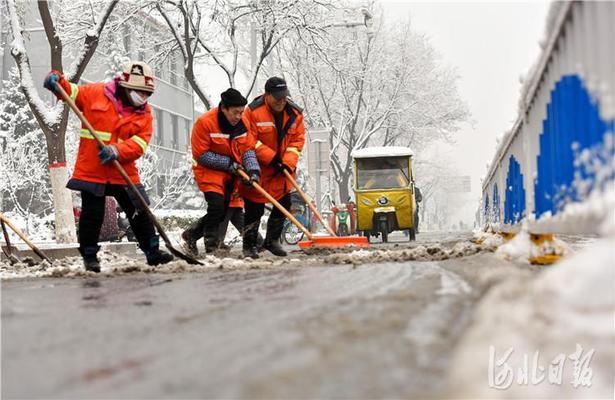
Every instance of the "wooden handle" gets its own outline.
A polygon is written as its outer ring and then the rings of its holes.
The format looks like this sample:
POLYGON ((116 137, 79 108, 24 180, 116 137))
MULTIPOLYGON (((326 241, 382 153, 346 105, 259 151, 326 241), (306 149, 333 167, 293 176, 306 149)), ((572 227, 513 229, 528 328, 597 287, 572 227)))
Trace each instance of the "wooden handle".
POLYGON ((33 251, 36 254, 41 258, 51 263, 52 261, 27 238, 19 229, 15 226, 0 212, 0 219, 16 233, 33 251))
POLYGON ((283 172, 286 177, 292 184, 303 199, 305 203, 309 206, 312 211, 317 217, 318 219, 328 232, 331 236, 337 236, 331 228, 324 220, 305 192, 301 188, 296 181, 288 171, 285 168, 283 172))
MULTIPOLYGON (((256 182, 252 182, 252 186, 254 187, 264 196, 290 220, 294 224, 300 229, 301 229, 308 239, 312 241, 312 235, 296 218, 277 201, 256 182)), ((242 170, 240 169, 236 172, 245 180, 249 180, 249 176, 242 170)))

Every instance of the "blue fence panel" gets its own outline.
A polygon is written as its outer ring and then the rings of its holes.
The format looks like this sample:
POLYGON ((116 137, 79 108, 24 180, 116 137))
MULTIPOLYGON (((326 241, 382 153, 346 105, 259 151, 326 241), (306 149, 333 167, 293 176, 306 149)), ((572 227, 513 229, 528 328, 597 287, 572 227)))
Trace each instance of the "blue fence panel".
MULTIPOLYGON (((605 134, 613 131, 614 121, 605 121, 600 118, 598 102, 592 97, 578 75, 566 75, 559 80, 551 92, 551 97, 547 109, 546 118, 543 122, 543 131, 540 136, 540 151, 537 157, 537 177, 534 184, 535 210, 537 218, 547 212, 555 214, 563 208, 568 202, 581 200, 585 193, 579 193, 573 182, 577 172, 577 179, 589 183, 585 188, 588 193, 594 184, 596 172, 591 165, 584 165, 580 156, 585 150, 592 151, 593 160, 605 142, 605 134)), ((612 157, 613 149, 607 149, 610 154, 605 158, 612 157)))
POLYGON ((487 194, 485 194, 484 207, 483 214, 485 223, 486 222, 490 222, 490 216, 491 212, 490 207, 490 202, 489 195, 487 194))
POLYGON ((493 188, 492 201, 492 222, 497 223, 501 222, 500 221, 500 197, 498 189, 497 183, 495 183, 493 188))
POLYGON ((523 176, 519 163, 512 154, 509 159, 509 165, 506 183, 504 211, 504 222, 508 224, 514 224, 520 221, 525 215, 525 203, 526 197, 523 176))

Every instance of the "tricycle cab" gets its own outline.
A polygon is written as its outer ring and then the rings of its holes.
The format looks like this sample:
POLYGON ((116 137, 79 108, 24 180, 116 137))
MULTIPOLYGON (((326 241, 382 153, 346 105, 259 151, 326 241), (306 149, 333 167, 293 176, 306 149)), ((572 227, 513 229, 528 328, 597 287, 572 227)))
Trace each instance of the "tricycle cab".
POLYGON ((352 156, 354 160, 354 190, 356 199, 357 219, 357 230, 362 232, 366 237, 382 235, 383 242, 388 241, 388 234, 397 230, 408 230, 410 239, 415 240, 414 214, 416 207, 414 181, 412 166, 413 153, 411 148, 396 146, 388 147, 371 147, 353 151, 352 156))

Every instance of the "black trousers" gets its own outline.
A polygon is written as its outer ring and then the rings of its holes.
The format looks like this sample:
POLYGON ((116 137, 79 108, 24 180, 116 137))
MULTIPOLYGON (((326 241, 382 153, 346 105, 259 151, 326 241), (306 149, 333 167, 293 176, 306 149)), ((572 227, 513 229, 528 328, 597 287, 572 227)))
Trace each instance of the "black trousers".
POLYGON ((219 226, 223 221, 227 212, 229 201, 225 196, 215 192, 205 192, 204 194, 207 204, 207 213, 204 218, 204 235, 207 248, 208 247, 217 246, 219 242, 219 226))
POLYGON ((105 196, 113 196, 127 215, 130 225, 140 245, 149 247, 150 239, 156 235, 155 229, 153 224, 144 211, 141 211, 135 214, 135 208, 126 190, 124 185, 106 184, 105 189, 104 196, 97 196, 85 191, 81 191, 82 203, 82 209, 79 221, 79 242, 81 248, 97 246, 100 232, 103 223, 105 212, 105 196))
MULTIPOLYGON (((265 203, 256 203, 244 198, 245 204, 245 215, 244 219, 246 232, 254 229, 258 230, 260 223, 260 221, 264 213, 265 203)), ((281 234, 285 218, 284 214, 275 207, 274 207, 269 217, 267 224, 267 232, 265 240, 278 240, 281 234)), ((281 198, 276 200, 286 209, 290 211, 291 203, 291 197, 289 192, 281 198)))
POLYGON ((234 207, 232 208, 227 208, 225 215, 219 226, 219 240, 224 241, 227 231, 229 222, 243 235, 244 223, 244 212, 242 208, 234 207))

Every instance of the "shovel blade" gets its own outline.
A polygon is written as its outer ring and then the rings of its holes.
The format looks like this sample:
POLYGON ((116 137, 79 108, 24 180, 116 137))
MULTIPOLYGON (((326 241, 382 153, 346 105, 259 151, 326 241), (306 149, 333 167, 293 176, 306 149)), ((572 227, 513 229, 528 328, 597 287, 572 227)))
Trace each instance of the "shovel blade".
POLYGON ((189 264, 198 265, 204 265, 204 264, 195 258, 184 253, 176 249, 168 243, 166 243, 166 248, 175 256, 189 263, 189 264))
POLYGON ((298 244, 301 249, 318 248, 336 248, 350 246, 363 247, 361 248, 369 247, 369 243, 367 237, 359 236, 346 236, 342 237, 332 236, 314 236, 311 240, 301 241, 298 244))

